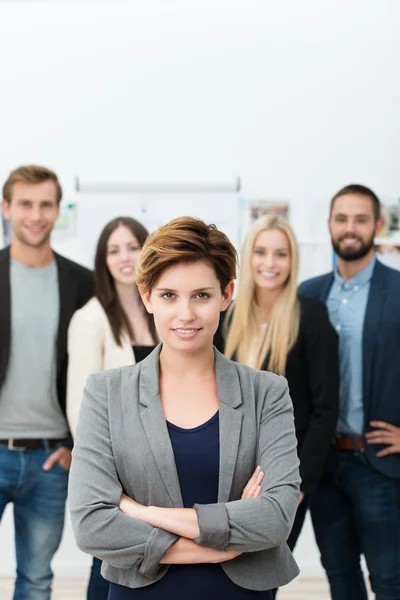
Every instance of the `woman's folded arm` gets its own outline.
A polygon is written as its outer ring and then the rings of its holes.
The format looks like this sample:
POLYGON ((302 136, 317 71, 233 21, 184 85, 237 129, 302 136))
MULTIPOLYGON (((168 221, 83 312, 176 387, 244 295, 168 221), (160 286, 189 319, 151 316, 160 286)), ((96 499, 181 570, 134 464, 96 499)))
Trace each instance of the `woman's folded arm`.
POLYGON ((182 537, 168 549, 161 561, 162 564, 193 564, 210 563, 215 564, 231 560, 239 555, 239 552, 223 550, 217 550, 198 545, 191 540, 182 537))
POLYGON ((119 508, 120 499, 123 491, 118 478, 111 445, 108 421, 107 399, 105 393, 96 384, 103 375, 90 375, 87 381, 81 406, 69 479, 69 503, 73 529, 78 547, 83 551, 106 561, 114 567, 125 568, 135 567, 141 574, 149 576, 154 575, 164 554, 179 537, 171 532, 156 528, 141 520, 131 518, 122 513, 119 508))
MULTIPOLYGON (((263 550, 280 545, 289 537, 298 505, 300 481, 292 402, 289 395, 287 383, 284 378, 276 378, 275 384, 268 392, 264 401, 260 428, 258 450, 258 461, 265 475, 263 479, 261 492, 257 498, 247 498, 229 502, 204 505, 195 505, 194 509, 147 507, 137 503, 126 497, 121 499, 121 509, 134 518, 192 540, 201 545, 219 550, 233 550, 241 553, 263 550)), ((261 379, 264 373, 259 373, 261 379)))
MULTIPOLYGON (((290 533, 298 506, 300 482, 297 443, 294 426, 293 408, 286 380, 281 377, 276 377, 274 385, 265 393, 259 435, 257 461, 265 475, 262 482, 262 489, 259 497, 209 505, 196 505, 200 534, 198 543, 216 548, 234 550, 241 552, 249 552, 262 550, 277 546, 285 542, 290 533), (214 538, 215 532, 219 532, 218 538, 214 538)), ((266 374, 260 371, 257 375, 261 394, 266 374)))

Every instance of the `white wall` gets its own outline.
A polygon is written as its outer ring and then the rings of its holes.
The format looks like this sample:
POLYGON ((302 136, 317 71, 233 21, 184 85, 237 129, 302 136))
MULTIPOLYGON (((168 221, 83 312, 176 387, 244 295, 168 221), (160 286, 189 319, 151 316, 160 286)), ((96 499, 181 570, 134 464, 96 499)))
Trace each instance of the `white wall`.
MULTIPOLYGON (((324 225, 329 197, 340 187, 355 180, 366 184, 385 197, 399 197, 400 115, 399 45, 398 30, 400 3, 396 0, 281 0, 134 0, 130 2, 0 2, 0 180, 4 180, 11 169, 25 162, 39 162, 53 167, 61 177, 67 199, 74 199, 73 176, 78 175, 144 180, 221 179, 241 175, 245 196, 289 199, 293 205, 292 220, 296 228, 327 242, 324 225)), ((56 561, 56 571, 75 575, 86 571, 86 560, 75 550, 69 526, 56 561)), ((305 530, 297 555, 305 574, 319 573, 318 560, 309 528, 305 530)), ((10 510, 2 523, 0 575, 13 570, 12 544, 10 510)))

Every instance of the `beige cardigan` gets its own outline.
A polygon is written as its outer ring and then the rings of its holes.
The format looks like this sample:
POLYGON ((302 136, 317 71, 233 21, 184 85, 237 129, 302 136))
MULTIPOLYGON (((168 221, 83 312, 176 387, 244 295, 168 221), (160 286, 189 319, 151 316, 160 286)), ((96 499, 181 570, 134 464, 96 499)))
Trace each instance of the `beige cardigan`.
POLYGON ((97 298, 93 297, 85 306, 76 312, 70 322, 68 333, 68 349, 69 359, 67 379, 67 416, 71 432, 75 436, 79 410, 84 389, 88 375, 109 369, 135 364, 135 357, 128 334, 122 334, 122 346, 118 346, 113 335, 110 324, 105 312, 97 298))

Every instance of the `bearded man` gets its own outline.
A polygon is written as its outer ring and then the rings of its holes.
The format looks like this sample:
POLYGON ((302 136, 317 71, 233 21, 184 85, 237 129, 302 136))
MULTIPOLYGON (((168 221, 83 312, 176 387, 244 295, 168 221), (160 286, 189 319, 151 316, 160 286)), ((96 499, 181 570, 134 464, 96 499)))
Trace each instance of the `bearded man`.
POLYGON ((328 224, 337 263, 335 271, 304 282, 299 288, 302 293, 326 302, 331 321, 339 336, 340 380, 340 411, 337 427, 336 444, 338 452, 337 470, 324 478, 310 506, 315 534, 330 585, 332 600, 367 600, 367 591, 360 563, 361 554, 365 556, 372 589, 378 600, 400 599, 400 277, 400 273, 381 264, 375 256, 374 239, 383 227, 380 202, 373 190, 358 184, 352 184, 340 190, 332 199, 328 224))

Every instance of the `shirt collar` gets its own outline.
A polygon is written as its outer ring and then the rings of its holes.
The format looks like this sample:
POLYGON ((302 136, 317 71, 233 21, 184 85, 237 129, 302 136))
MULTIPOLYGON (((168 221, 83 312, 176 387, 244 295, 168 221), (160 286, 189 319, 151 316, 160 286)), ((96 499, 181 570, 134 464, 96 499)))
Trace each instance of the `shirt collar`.
POLYGON ((371 261, 367 266, 351 279, 345 280, 338 272, 337 265, 334 272, 335 282, 342 286, 346 284, 348 286, 361 286, 367 283, 371 280, 375 266, 376 262, 376 256, 374 255, 371 261))

